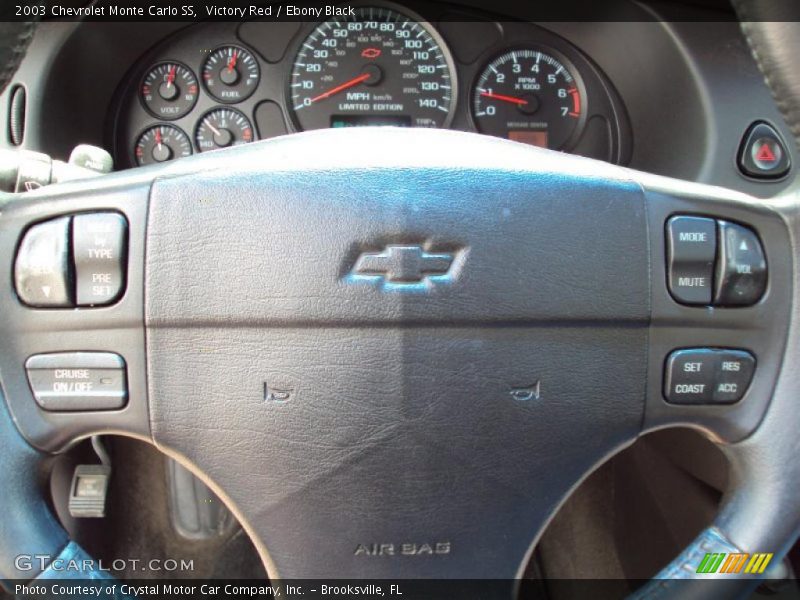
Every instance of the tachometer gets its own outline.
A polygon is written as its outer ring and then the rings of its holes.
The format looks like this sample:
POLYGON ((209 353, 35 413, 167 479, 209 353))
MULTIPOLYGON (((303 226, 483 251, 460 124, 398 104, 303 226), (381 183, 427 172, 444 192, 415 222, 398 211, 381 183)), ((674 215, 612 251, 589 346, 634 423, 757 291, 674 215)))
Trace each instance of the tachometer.
POLYGON ((354 16, 341 19, 332 19, 320 24, 303 42, 294 61, 289 87, 289 93, 297 126, 303 130, 364 125, 384 125, 430 127, 446 127, 451 120, 456 98, 456 83, 452 59, 441 38, 429 24, 389 8, 377 7, 361 7, 354 10, 354 16))
POLYGON ((531 49, 519 49, 505 53, 489 63, 478 79, 473 93, 472 104, 474 120, 480 132, 553 149, 562 149, 572 141, 585 112, 585 102, 582 87, 576 74, 566 62, 542 51, 531 49))

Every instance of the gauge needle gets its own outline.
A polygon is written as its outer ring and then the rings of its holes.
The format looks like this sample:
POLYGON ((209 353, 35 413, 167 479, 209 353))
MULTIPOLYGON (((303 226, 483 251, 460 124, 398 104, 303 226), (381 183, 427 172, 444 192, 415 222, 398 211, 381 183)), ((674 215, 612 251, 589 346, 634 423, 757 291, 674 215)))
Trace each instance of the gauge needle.
POLYGON ((212 131, 215 135, 221 135, 221 132, 217 129, 210 123, 208 119, 207 118, 204 122, 212 131))
POLYGON ((176 66, 172 66, 168 74, 167 81, 167 85, 168 87, 173 84, 175 78, 176 72, 176 66))
POLYGON ((481 91, 479 95, 486 97, 507 102, 519 105, 525 105, 529 103, 524 99, 506 95, 498 94, 486 91, 481 91))
POLYGON ((323 93, 311 99, 310 102, 316 102, 332 96, 342 91, 365 81, 371 77, 371 73, 364 73, 356 77, 323 93))
POLYGON ((162 137, 161 130, 157 129, 155 133, 155 140, 159 149, 161 149, 162 141, 162 137))
POLYGON ((227 67, 229 71, 233 71, 233 70, 235 66, 238 58, 238 51, 234 51, 228 63, 227 67))

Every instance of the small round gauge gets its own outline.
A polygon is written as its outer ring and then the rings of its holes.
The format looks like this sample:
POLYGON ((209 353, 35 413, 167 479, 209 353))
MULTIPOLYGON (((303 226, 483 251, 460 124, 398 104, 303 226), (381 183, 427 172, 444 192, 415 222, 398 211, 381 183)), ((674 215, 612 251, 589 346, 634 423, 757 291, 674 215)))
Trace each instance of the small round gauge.
POLYGON ((584 122, 585 106, 583 88, 574 70, 565 60, 535 49, 517 49, 506 53, 493 60, 482 72, 473 91, 472 106, 474 119, 478 129, 483 133, 552 149, 562 149, 573 141, 579 126, 584 122))
POLYGON ((141 166, 163 162, 177 158, 189 156, 193 153, 189 137, 180 129, 172 125, 163 124, 150 127, 141 134, 136 143, 134 151, 137 164, 141 166))
POLYGON ((216 108, 205 114, 198 124, 195 136, 195 140, 198 148, 201 152, 239 145, 252 142, 254 138, 252 125, 245 115, 239 111, 231 108, 216 108))
POLYGON ((220 102, 235 103, 248 98, 254 91, 259 81, 260 73, 258 63, 251 53, 244 49, 236 46, 224 46, 213 51, 208 57, 203 67, 202 76, 208 93, 220 102))
POLYGON ((141 99, 149 112, 160 119, 172 120, 186 115, 195 105, 198 95, 198 83, 194 74, 188 67, 176 62, 163 62, 152 67, 144 77, 141 87, 141 99))
POLYGON ((446 127, 452 119, 457 89, 453 62, 443 40, 428 22, 388 8, 364 6, 355 9, 353 16, 325 21, 316 27, 301 44, 293 64, 288 92, 296 124, 302 130, 366 125, 432 127, 446 127))

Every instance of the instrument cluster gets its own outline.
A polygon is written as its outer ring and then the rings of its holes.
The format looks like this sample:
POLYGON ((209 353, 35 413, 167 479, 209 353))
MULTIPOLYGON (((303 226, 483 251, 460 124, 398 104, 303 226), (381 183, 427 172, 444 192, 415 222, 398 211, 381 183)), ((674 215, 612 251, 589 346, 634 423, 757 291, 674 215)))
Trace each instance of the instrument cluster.
POLYGON ((528 23, 483 19, 471 14, 463 21, 451 17, 436 21, 394 3, 376 1, 356 7, 351 15, 318 23, 253 21, 242 23, 210 23, 189 28, 158 45, 134 69, 134 77, 120 90, 114 134, 117 165, 143 166, 299 131, 333 127, 379 126, 456 128, 624 164, 630 154, 630 135, 626 113, 612 85, 588 57, 569 42, 543 28, 528 23))

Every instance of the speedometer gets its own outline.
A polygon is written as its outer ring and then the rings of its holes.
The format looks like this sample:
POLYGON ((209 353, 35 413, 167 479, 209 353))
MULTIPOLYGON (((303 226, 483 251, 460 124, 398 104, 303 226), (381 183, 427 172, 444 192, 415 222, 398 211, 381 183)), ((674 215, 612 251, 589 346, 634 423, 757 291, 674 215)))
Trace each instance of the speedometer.
POLYGON ((427 127, 445 127, 451 122, 456 96, 456 82, 452 59, 442 40, 430 24, 392 9, 381 7, 361 7, 354 10, 354 15, 343 19, 332 19, 318 25, 303 42, 295 59, 289 84, 289 92, 296 125, 303 130, 337 127, 376 125, 427 127))

